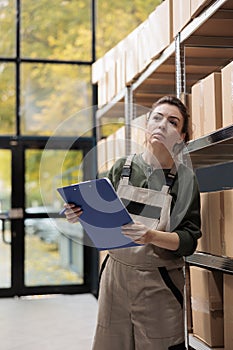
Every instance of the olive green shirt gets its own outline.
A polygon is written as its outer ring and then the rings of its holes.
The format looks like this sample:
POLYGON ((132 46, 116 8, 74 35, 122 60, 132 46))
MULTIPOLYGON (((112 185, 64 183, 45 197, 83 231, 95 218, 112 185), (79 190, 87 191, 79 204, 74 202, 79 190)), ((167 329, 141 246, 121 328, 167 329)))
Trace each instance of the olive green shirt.
MULTIPOLYGON (((180 164, 170 193, 173 199, 172 202, 170 220, 170 232, 174 231, 179 235, 180 241, 179 248, 174 253, 175 255, 182 256, 187 256, 193 254, 197 245, 197 240, 201 237, 200 200, 200 196, 199 189, 196 177, 193 171, 182 164, 180 164)), ((141 154, 139 154, 134 156, 131 167, 130 184, 137 187, 149 188, 155 190, 160 191, 166 183, 166 177, 171 169, 154 169, 144 161, 141 154)), ((114 187, 117 190, 121 175, 123 166, 127 157, 118 159, 109 172, 108 176, 114 187)))

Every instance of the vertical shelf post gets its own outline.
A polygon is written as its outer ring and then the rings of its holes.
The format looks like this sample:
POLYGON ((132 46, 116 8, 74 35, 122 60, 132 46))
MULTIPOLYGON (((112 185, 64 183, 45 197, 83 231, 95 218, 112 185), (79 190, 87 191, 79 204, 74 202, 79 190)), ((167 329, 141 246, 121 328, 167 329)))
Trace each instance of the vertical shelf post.
POLYGON ((129 155, 131 152, 131 128, 133 117, 133 91, 131 86, 130 86, 126 88, 125 103, 125 141, 126 139, 125 146, 125 151, 126 155, 129 155))
MULTIPOLYGON (((181 99, 183 103, 186 103, 185 99, 186 93, 186 87, 185 64, 185 53, 184 46, 181 42, 180 34, 179 32, 175 39, 175 72, 176 90, 176 94, 177 98, 181 99)), ((185 277, 184 300, 184 307, 185 313, 184 311, 185 318, 184 316, 185 338, 185 342, 186 348, 189 348, 189 325, 191 314, 191 305, 189 304, 191 295, 190 294, 190 285, 189 266, 185 263, 184 272, 185 277)))
POLYGON ((185 97, 186 91, 186 85, 185 66, 185 53, 184 46, 181 42, 180 38, 180 34, 179 32, 175 39, 175 61, 176 89, 176 96, 181 99, 185 97))

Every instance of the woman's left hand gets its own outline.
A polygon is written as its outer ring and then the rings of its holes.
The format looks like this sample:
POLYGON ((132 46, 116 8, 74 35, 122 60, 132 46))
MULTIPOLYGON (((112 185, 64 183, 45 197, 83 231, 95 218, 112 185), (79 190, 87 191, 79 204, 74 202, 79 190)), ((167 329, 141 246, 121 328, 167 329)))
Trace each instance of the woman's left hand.
POLYGON ((140 222, 133 222, 135 223, 125 225, 121 227, 122 231, 122 234, 131 239, 136 243, 141 244, 151 243, 150 242, 149 236, 150 229, 146 226, 140 222))

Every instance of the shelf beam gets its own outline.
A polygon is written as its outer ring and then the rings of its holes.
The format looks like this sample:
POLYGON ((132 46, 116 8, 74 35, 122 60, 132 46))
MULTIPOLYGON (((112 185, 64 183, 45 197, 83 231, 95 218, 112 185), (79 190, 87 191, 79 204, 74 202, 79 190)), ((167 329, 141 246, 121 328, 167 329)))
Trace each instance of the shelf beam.
POLYGON ((203 253, 197 252, 190 256, 185 258, 185 261, 191 265, 192 265, 207 269, 212 269, 220 271, 229 274, 233 274, 233 259, 229 258, 230 257, 217 256, 205 253, 203 253))
POLYGON ((181 43, 183 43, 188 39, 189 39, 191 35, 195 33, 195 31, 199 28, 210 18, 215 14, 217 10, 221 8, 223 5, 227 3, 227 0, 216 0, 212 5, 202 12, 199 16, 195 18, 184 28, 180 34, 180 39, 181 43))
POLYGON ((133 92, 135 90, 147 79, 163 64, 165 64, 166 60, 170 58, 175 52, 175 42, 173 41, 163 52, 157 59, 153 61, 150 65, 132 85, 133 92))
POLYGON ((127 88, 125 88, 113 98, 112 101, 105 105, 99 108, 96 113, 96 118, 99 119, 109 112, 116 104, 124 101, 124 97, 125 97, 127 92, 127 88))
POLYGON ((220 129, 212 133, 191 141, 188 143, 187 147, 184 151, 185 154, 189 153, 192 163, 195 168, 203 166, 215 165, 233 161, 233 125, 220 129))
POLYGON ((199 47, 210 48, 222 48, 220 49, 229 48, 233 48, 233 37, 221 37, 202 35, 193 35, 185 41, 185 46, 188 47, 196 47, 201 48, 199 47))

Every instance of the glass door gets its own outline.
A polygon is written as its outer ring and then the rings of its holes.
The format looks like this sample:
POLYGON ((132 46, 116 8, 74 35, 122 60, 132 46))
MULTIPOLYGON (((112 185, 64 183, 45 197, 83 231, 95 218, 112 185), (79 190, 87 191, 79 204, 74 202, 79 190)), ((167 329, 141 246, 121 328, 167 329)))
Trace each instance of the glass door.
POLYGON ((46 146, 45 142, 33 142, 28 140, 27 142, 13 142, 11 149, 4 149, 0 151, 1 162, 4 166, 0 173, 1 199, 0 197, 1 219, 0 264, 1 268, 0 275, 0 296, 57 293, 70 293, 89 292, 96 293, 98 269, 98 255, 95 249, 89 245, 84 244, 85 235, 80 224, 70 224, 58 214, 64 205, 56 189, 58 187, 81 181, 94 176, 94 159, 90 156, 91 142, 84 142, 82 146, 73 144, 70 150, 63 148, 61 141, 58 149, 46 146))
POLYGON ((0 152, 1 167, 0 168, 0 288, 11 288, 11 231, 10 222, 8 218, 8 214, 11 206, 11 151, 6 149, 1 149, 0 152))

